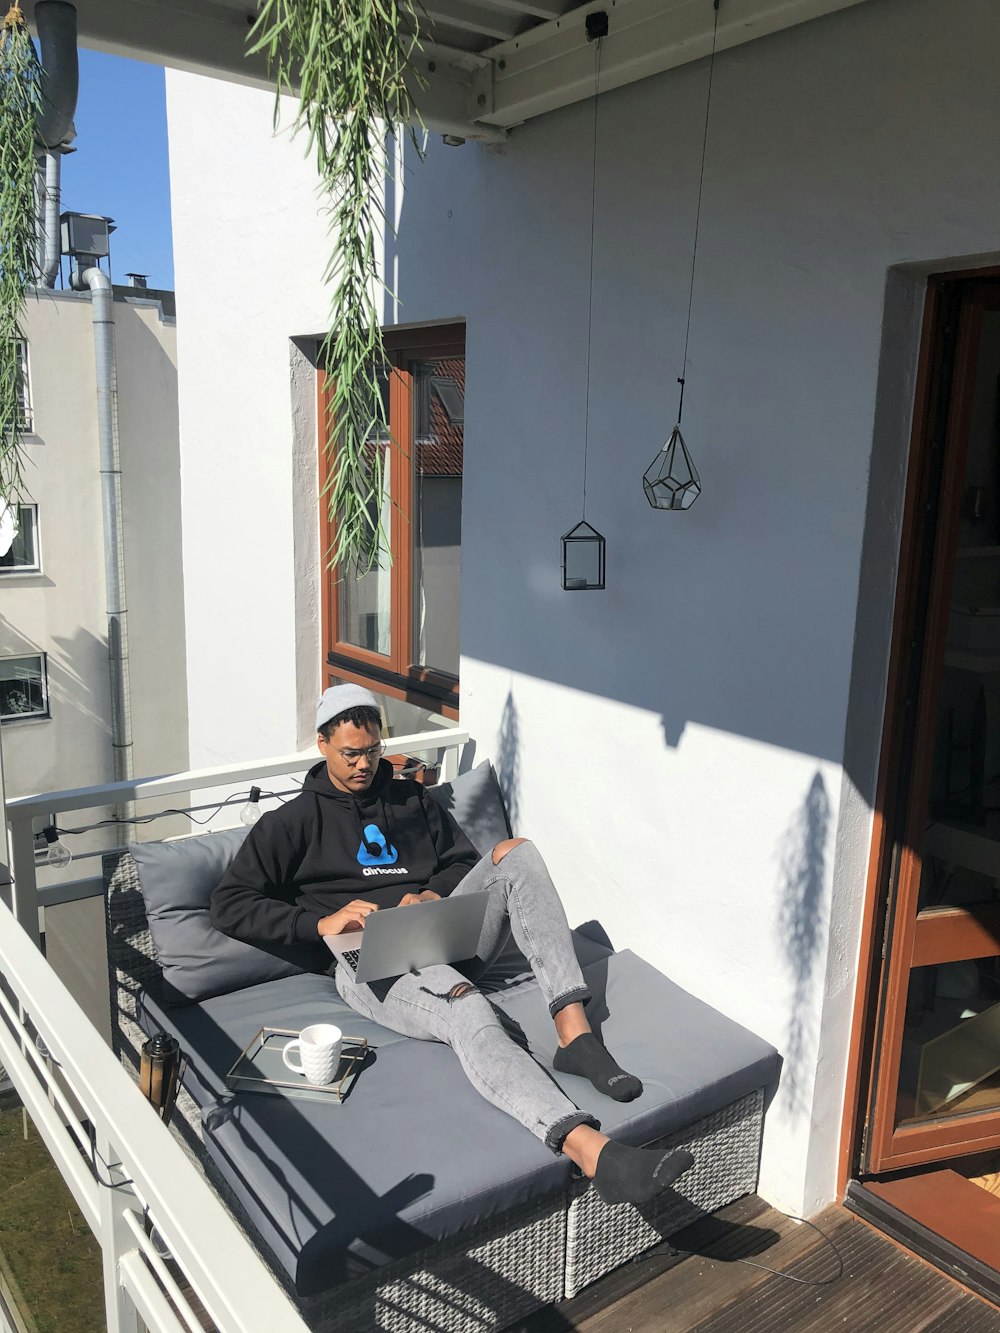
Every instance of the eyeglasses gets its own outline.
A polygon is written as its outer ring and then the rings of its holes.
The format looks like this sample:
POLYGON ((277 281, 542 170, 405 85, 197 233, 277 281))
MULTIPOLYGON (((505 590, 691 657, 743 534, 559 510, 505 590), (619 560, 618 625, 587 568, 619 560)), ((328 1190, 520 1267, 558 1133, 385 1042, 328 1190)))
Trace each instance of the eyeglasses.
POLYGON ((373 763, 380 759, 385 752, 387 746, 383 741, 377 744, 362 750, 354 749, 339 750, 335 752, 351 767, 356 766, 362 757, 373 763))

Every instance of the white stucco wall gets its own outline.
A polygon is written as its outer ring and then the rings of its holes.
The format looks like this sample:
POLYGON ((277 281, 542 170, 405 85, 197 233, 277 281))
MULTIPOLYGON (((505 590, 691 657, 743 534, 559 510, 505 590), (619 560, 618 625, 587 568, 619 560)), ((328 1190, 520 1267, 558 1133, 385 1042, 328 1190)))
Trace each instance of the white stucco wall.
POLYGON ((272 134, 274 100, 269 94, 168 70, 167 87, 171 175, 182 182, 172 204, 176 291, 183 317, 178 330, 179 389, 191 763, 195 769, 234 759, 289 753, 300 743, 299 695, 314 707, 319 690, 318 597, 296 610, 296 589, 318 563, 318 535, 312 527, 299 534, 307 553, 297 552, 293 534, 293 503, 315 514, 316 476, 314 381, 304 377, 290 338, 322 329, 330 302, 320 280, 328 253, 314 175, 304 156, 304 142, 272 134))
MULTIPOLYGON (((566 597, 559 589, 559 535, 580 518, 590 226, 591 108, 575 106, 523 127, 500 149, 431 147, 426 163, 408 165, 398 241, 388 256, 402 322, 466 317, 468 353, 463 511, 462 720, 500 769, 518 829, 539 841, 574 919, 600 917, 618 947, 633 947, 686 987, 774 1042, 786 1058, 782 1085, 769 1113, 760 1189, 782 1208, 807 1214, 832 1198, 882 696, 922 273, 949 257, 1000 252, 1000 181, 992 170, 1000 113, 995 65, 1000 13, 988 0, 880 0, 725 53, 717 64, 684 424, 705 491, 689 514, 654 514, 643 499, 640 476, 674 425, 707 67, 688 66, 601 100, 588 517, 608 538, 608 590, 566 597), (883 332, 889 274, 906 289, 883 332)), ((187 604, 193 757, 230 758, 291 745, 312 677, 291 580, 294 544, 316 521, 305 493, 291 494, 288 338, 321 327, 323 239, 300 149, 271 139, 268 97, 168 74, 178 291, 186 312, 181 351, 187 581, 210 563, 223 604, 187 604), (228 729, 215 704, 224 677, 227 715, 252 719, 253 737, 228 729)))

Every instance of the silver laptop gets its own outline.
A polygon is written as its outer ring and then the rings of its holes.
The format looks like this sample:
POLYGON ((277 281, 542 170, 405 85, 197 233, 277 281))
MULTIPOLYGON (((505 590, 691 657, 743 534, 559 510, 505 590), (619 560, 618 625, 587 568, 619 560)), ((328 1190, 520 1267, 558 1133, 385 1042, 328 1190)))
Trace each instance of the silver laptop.
POLYGON ((372 982, 431 965, 464 961, 476 955, 489 896, 485 891, 381 910, 368 914, 364 930, 323 937, 330 950, 352 968, 357 982, 372 982))

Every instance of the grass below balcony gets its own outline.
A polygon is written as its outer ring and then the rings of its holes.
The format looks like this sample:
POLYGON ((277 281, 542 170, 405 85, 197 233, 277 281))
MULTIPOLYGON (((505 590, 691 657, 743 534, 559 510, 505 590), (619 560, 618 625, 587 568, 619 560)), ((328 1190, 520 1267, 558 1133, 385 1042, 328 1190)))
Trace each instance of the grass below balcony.
POLYGON ((100 1248, 30 1120, 17 1106, 0 1111, 0 1288, 29 1333, 104 1333, 105 1321, 100 1248))

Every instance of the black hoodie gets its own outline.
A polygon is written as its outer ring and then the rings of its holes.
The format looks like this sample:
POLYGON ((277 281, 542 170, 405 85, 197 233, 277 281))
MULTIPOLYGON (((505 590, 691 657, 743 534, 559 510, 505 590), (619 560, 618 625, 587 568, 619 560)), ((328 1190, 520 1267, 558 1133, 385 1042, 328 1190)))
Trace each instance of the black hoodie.
POLYGON ((383 759, 369 788, 357 794, 342 792, 330 782, 324 761, 313 766, 303 784, 302 793, 275 811, 264 813, 247 837, 211 898, 211 922, 225 934, 249 942, 297 943, 318 941, 318 921, 358 898, 388 909, 397 905, 405 893, 430 889, 445 898, 481 857, 453 819, 415 781, 393 779, 392 766, 383 759))

